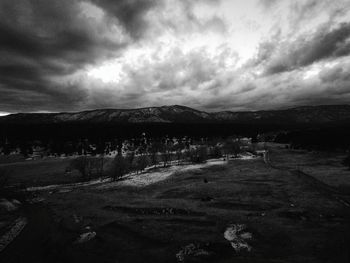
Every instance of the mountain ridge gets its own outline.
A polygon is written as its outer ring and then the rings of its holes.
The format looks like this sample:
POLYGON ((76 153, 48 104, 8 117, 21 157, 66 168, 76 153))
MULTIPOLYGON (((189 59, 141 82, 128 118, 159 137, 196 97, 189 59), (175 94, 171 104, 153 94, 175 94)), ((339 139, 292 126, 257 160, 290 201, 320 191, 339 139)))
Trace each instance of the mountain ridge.
POLYGON ((350 105, 346 104, 344 105, 332 105, 304 106, 287 109, 279 110, 245 111, 229 111, 207 112, 180 105, 175 105, 155 107, 148 107, 132 109, 99 109, 76 112, 44 113, 18 113, 0 117, 0 123, 23 124, 40 124, 81 122, 92 123, 249 123, 253 122, 258 124, 263 123, 322 123, 343 122, 350 123, 350 105))

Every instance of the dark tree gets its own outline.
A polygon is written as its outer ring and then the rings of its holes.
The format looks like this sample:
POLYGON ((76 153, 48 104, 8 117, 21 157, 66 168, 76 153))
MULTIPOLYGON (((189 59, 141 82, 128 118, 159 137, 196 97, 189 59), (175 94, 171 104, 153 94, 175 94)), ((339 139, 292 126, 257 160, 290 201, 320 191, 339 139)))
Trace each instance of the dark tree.
POLYGON ((178 161, 178 163, 179 165, 183 157, 183 153, 182 151, 184 150, 185 146, 182 142, 180 142, 178 143, 174 145, 173 144, 173 149, 176 153, 176 158, 178 161))
POLYGON ((203 163, 207 160, 208 156, 207 151, 207 147, 205 146, 201 146, 196 149, 190 151, 191 157, 191 162, 196 163, 203 163))
POLYGON ((221 147, 217 146, 213 146, 210 150, 210 153, 211 157, 215 158, 219 158, 222 157, 222 152, 221 147))
POLYGON ((162 145, 161 143, 157 141, 153 141, 150 146, 149 150, 150 154, 150 158, 151 164, 156 166, 158 163, 158 154, 162 149, 162 145))
POLYGON ((164 167, 166 167, 168 163, 171 159, 171 155, 169 147, 166 145, 165 144, 161 152, 161 157, 164 164, 164 167))
POLYGON ((236 139, 229 139, 225 142, 224 147, 224 151, 226 155, 233 154, 234 154, 235 158, 241 151, 240 144, 238 140, 236 139))

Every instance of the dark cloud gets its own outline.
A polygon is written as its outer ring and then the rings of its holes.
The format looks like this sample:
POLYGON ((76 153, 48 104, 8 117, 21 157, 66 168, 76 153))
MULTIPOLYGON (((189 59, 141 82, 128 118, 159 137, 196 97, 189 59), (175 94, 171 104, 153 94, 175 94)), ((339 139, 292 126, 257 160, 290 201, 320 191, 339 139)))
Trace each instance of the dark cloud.
POLYGON ((273 43, 261 45, 262 55, 258 59, 266 65, 265 72, 267 75, 285 72, 297 69, 325 59, 341 57, 342 56, 346 56, 350 54, 350 45, 349 41, 350 33, 350 23, 343 23, 334 29, 329 29, 329 27, 322 27, 313 35, 304 35, 300 37, 295 41, 291 43, 284 41, 285 42, 280 42, 275 45, 273 43), (274 46, 272 49, 271 45, 274 46))
POLYGON ((257 88, 255 84, 253 83, 247 83, 243 85, 239 91, 239 93, 244 93, 252 91, 256 89, 257 88))
POLYGON ((145 17, 148 11, 156 6, 161 4, 161 1, 153 0, 98 0, 92 0, 93 3, 99 6, 103 9, 108 13, 116 18, 124 27, 130 35, 134 38, 139 38, 143 36, 149 25, 145 17))
MULTIPOLYGON (((328 95, 329 102, 343 101, 349 98, 348 88, 350 83, 348 75, 350 68, 346 61, 350 54, 350 23, 341 23, 341 18, 347 14, 346 2, 341 0, 332 6, 330 0, 317 0, 294 1, 286 6, 284 1, 270 0, 248 1, 258 6, 238 4, 241 9, 256 8, 260 11, 251 10, 252 16, 239 16, 238 10, 231 10, 238 19, 224 13, 229 10, 217 9, 224 0, 184 0, 178 1, 132 0, 1 0, 0 8, 0 111, 59 111, 109 107, 123 107, 128 108, 169 104, 182 104, 209 110, 232 109, 262 109, 286 105, 313 104, 324 100, 328 95), (106 71, 115 71, 119 77, 118 81, 111 82, 89 75, 91 69, 98 69, 109 63, 117 66, 106 71), (259 16, 261 11, 272 19, 271 28, 264 28, 265 23, 258 23, 253 15, 259 16), (254 58, 239 65, 240 59, 250 55, 257 46, 259 50, 254 58), (275 19, 275 10, 283 10, 283 6, 288 9, 283 15, 286 21, 275 19), (326 20, 316 21, 320 12, 325 12, 326 20), (255 27, 245 25, 239 20, 251 20, 255 27), (304 77, 313 70, 314 65, 318 66, 310 79, 304 77), (259 29, 266 35, 259 35, 259 29), (261 44, 261 39, 268 40, 261 44)), ((224 8, 229 8, 233 2, 227 0, 224 8)), ((113 77, 114 72, 106 72, 113 77)))
POLYGON ((266 9, 270 9, 280 1, 278 0, 260 0, 260 4, 266 9))
POLYGON ((350 64, 346 65, 341 64, 341 65, 336 66, 333 68, 322 71, 319 73, 320 77, 321 80, 325 83, 333 83, 338 81, 349 82, 350 82, 350 76, 349 72, 350 68, 350 64))
MULTIPOLYGON (((20 103, 15 102, 25 95, 34 100, 28 100, 22 103, 23 106, 28 101, 28 109, 35 104, 35 108, 45 107, 59 109, 65 101, 70 108, 69 102, 77 102, 70 98, 81 93, 82 89, 71 88, 69 89, 63 88, 50 78, 69 75, 87 66, 104 60, 117 52, 127 45, 128 41, 126 36, 108 37, 108 34, 114 34, 113 29, 107 21, 113 18, 106 16, 103 24, 83 16, 80 5, 83 1, 67 0, 37 0, 33 1, 27 0, 5 0, 0 2, 0 45, 1 49, 0 68, 0 75, 1 87, 11 88, 16 95, 9 98, 1 97, 0 106, 5 109, 13 107, 21 109, 20 103), (26 90, 19 96, 15 90, 26 90), (37 91, 44 95, 38 99, 37 91)), ((130 23, 135 24, 141 11, 146 6, 134 3, 135 13, 128 9, 128 1, 119 1, 112 12, 117 12, 118 7, 126 10, 127 16, 131 16, 130 23)), ((132 30, 132 26, 127 24, 126 16, 119 12, 123 27, 120 32, 132 30)), ((108 8, 106 0, 104 8, 108 8)))

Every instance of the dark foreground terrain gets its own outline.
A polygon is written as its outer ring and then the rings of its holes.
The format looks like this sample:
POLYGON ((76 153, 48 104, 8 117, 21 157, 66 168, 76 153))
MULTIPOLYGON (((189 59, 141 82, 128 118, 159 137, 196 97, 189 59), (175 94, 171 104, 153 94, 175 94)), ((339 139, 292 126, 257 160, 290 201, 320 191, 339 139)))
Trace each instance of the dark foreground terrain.
MULTIPOLYGON (((102 183, 88 186, 72 187, 55 187, 31 192, 32 203, 25 202, 20 210, 12 212, 12 216, 25 216, 29 222, 18 237, 0 253, 0 262, 331 262, 349 262, 350 230, 350 173, 341 163, 342 156, 335 154, 319 154, 288 150, 278 145, 270 145, 270 160, 260 158, 245 160, 232 160, 212 165, 192 166, 187 169, 176 169, 163 180, 145 180, 145 184, 129 183, 130 179, 114 183, 102 183)), ((167 174, 162 170, 142 174, 138 177, 151 178, 155 172, 167 174)))

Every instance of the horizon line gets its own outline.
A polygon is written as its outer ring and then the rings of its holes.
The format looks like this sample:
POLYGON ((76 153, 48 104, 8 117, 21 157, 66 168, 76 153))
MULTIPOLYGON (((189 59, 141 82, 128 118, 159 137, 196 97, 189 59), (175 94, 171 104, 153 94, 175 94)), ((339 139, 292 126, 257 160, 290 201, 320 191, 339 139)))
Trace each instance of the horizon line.
POLYGON ((309 105, 293 106, 289 107, 276 109, 256 110, 240 110, 236 111, 232 110, 224 110, 214 111, 198 110, 198 109, 186 106, 185 105, 173 104, 173 105, 151 106, 147 107, 129 108, 105 108, 87 109, 78 111, 48 111, 44 110, 27 112, 12 112, 0 111, 0 117, 3 117, 11 115, 20 114, 57 114, 72 113, 70 114, 85 112, 89 112, 103 110, 114 110, 129 111, 147 109, 153 108, 172 107, 182 107, 187 108, 198 111, 207 113, 232 112, 254 112, 275 111, 279 111, 290 110, 299 108, 312 107, 318 107, 345 106, 350 106, 350 104, 329 104, 309 105))

